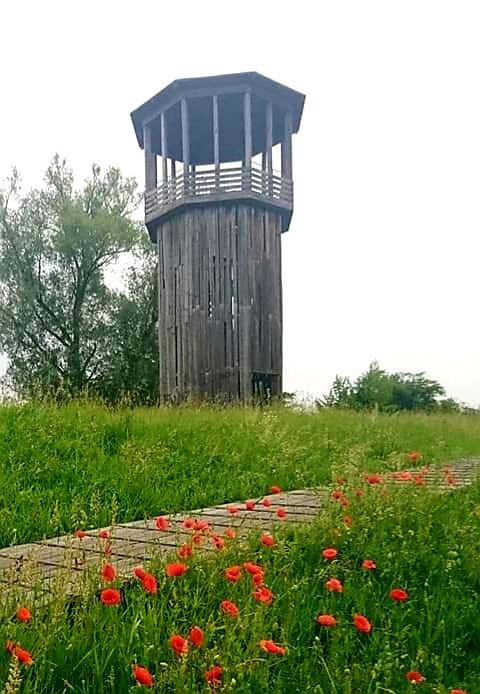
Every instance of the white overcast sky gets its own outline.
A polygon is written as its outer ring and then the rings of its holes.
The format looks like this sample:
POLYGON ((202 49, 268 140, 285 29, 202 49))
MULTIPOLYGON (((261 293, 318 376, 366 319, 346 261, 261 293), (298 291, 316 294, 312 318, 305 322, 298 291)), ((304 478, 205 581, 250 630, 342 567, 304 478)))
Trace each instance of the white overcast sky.
POLYGON ((290 231, 283 236, 284 344, 284 389, 323 394, 337 373, 356 377, 375 358, 386 370, 421 371, 442 382, 450 395, 473 404, 480 403, 479 239, 480 223, 480 2, 476 0, 325 0, 214 2, 166 2, 91 0, 2 0, 0 8, 0 181, 15 164, 22 172, 25 188, 40 184, 44 169, 55 152, 65 155, 81 181, 88 173, 90 163, 113 164, 143 182, 143 154, 138 147, 128 113, 176 78, 255 70, 307 94, 302 127, 294 142, 295 211, 290 231))

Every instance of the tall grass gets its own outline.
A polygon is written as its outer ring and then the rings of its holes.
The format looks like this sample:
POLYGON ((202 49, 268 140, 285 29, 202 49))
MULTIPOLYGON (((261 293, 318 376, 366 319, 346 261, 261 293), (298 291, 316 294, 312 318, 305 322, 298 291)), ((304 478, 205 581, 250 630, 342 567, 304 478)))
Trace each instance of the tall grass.
POLYGON ((73 403, 64 407, 34 404, 0 407, 0 546, 26 542, 81 528, 104 526, 114 519, 125 521, 161 513, 198 507, 260 495, 273 480, 287 490, 328 483, 343 469, 392 469, 405 466, 405 451, 419 448, 425 462, 454 459, 460 456, 480 455, 480 417, 458 415, 376 415, 329 411, 309 414, 280 409, 200 408, 113 410, 91 403, 73 403))

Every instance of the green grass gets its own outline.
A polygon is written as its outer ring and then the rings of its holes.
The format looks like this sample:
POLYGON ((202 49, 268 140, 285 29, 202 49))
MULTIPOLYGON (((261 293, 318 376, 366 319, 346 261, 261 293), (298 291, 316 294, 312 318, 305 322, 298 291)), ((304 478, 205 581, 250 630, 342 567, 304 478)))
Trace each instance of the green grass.
POLYGON ((109 410, 98 405, 80 403, 61 408, 44 405, 3 406, 0 411, 0 547, 69 532, 76 528, 88 528, 108 525, 113 519, 128 520, 260 495, 272 481, 290 489, 327 483, 340 471, 347 469, 376 470, 404 467, 406 450, 420 449, 424 463, 480 454, 480 417, 451 415, 413 415, 381 416, 329 411, 311 414, 282 410, 220 409, 204 408, 109 410))
MULTIPOLYGON (((408 484, 386 489, 361 482, 359 473, 351 472, 346 490, 352 526, 344 526, 345 509, 332 500, 313 526, 293 528, 284 522, 275 532, 276 547, 266 549, 255 532, 246 543, 235 540, 208 560, 197 555, 188 560, 190 570, 178 580, 165 577, 164 561, 155 560, 150 568, 160 581, 157 595, 146 594, 137 580, 123 587, 121 605, 107 608, 98 599, 98 578, 89 580, 77 602, 66 605, 60 587, 48 608, 33 608, 33 621, 25 626, 12 616, 21 599, 13 597, 0 613, 0 640, 12 639, 33 653, 34 666, 21 668, 23 694, 77 693, 120 694, 137 691, 131 672, 132 663, 148 667, 155 677, 155 692, 186 694, 209 691, 202 674, 216 663, 224 669, 222 692, 281 694, 303 692, 322 694, 396 694, 409 693, 448 694, 453 687, 475 694, 480 691, 480 486, 445 494, 408 484), (224 568, 248 560, 263 564, 266 584, 276 596, 271 606, 260 604, 253 599, 250 577, 246 573, 238 583, 229 583, 223 576, 224 568), (170 649, 168 639, 173 634, 186 635, 194 624, 205 630, 205 645, 181 660, 170 649), (260 639, 272 639, 288 649, 284 656, 265 654, 258 646, 260 639), (366 616, 374 626, 370 634, 360 634, 351 623, 355 612, 366 616), (218 608, 222 599, 234 600, 240 611, 238 619, 226 618, 218 608), (317 613, 331 613, 339 623, 330 630, 315 623, 317 613), (324 582, 333 576, 344 581, 343 594, 328 593, 324 582), (394 586, 408 590, 409 598, 404 604, 395 603, 388 595, 394 586), (427 679, 417 686, 407 683, 406 672, 417 669, 427 679), (322 558, 322 549, 333 546, 339 551, 336 561, 328 562, 322 558), (366 557, 378 563, 375 572, 362 570, 361 563, 366 557), (366 492, 357 498, 353 490, 362 485, 366 492)), ((5 681, 11 657, 0 651, 0 683, 5 681)))

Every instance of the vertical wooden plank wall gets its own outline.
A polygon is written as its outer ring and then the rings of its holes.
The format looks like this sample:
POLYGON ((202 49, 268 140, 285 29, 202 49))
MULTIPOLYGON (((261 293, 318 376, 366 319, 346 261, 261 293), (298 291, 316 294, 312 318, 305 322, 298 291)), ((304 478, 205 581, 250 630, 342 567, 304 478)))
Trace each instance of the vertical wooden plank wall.
POLYGON ((281 213, 245 203, 238 204, 189 208, 162 223, 157 233, 159 306, 160 394, 161 399, 181 400, 188 398, 250 401, 252 394, 252 372, 272 374, 272 396, 281 394, 282 348, 281 213))

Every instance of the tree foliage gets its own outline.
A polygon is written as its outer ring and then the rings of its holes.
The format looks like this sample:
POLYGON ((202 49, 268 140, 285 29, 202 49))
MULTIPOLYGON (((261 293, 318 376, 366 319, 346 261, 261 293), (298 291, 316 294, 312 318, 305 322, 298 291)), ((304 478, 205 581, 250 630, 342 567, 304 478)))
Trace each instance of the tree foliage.
POLYGON ((377 409, 381 411, 419 410, 428 411, 437 409, 450 410, 459 408, 452 399, 438 399, 446 394, 444 388, 437 382, 426 377, 425 372, 413 373, 405 373, 401 372, 390 374, 380 368, 377 362, 373 362, 367 371, 358 377, 356 381, 352 384, 349 379, 337 375, 328 394, 323 398, 317 401, 317 407, 335 407, 359 409, 377 409))
POLYGON ((80 191, 74 189, 72 172, 57 155, 47 169, 44 187, 20 196, 19 175, 14 171, 4 192, 0 194, 0 350, 7 354, 9 361, 8 375, 17 392, 27 397, 36 391, 75 394, 89 390, 115 399, 122 387, 133 384, 132 372, 138 368, 138 359, 126 368, 125 359, 133 359, 133 352, 143 347, 147 340, 142 332, 151 325, 151 306, 146 306, 147 298, 151 299, 152 288, 138 286, 148 273, 141 265, 140 274, 131 274, 126 292, 116 292, 107 286, 105 270, 123 255, 141 248, 143 231, 131 216, 139 202, 136 180, 122 177, 118 169, 110 168, 104 172, 94 164, 91 176, 80 191), (120 372, 119 352, 124 360, 120 372), (130 294, 137 293, 135 303, 130 294))

